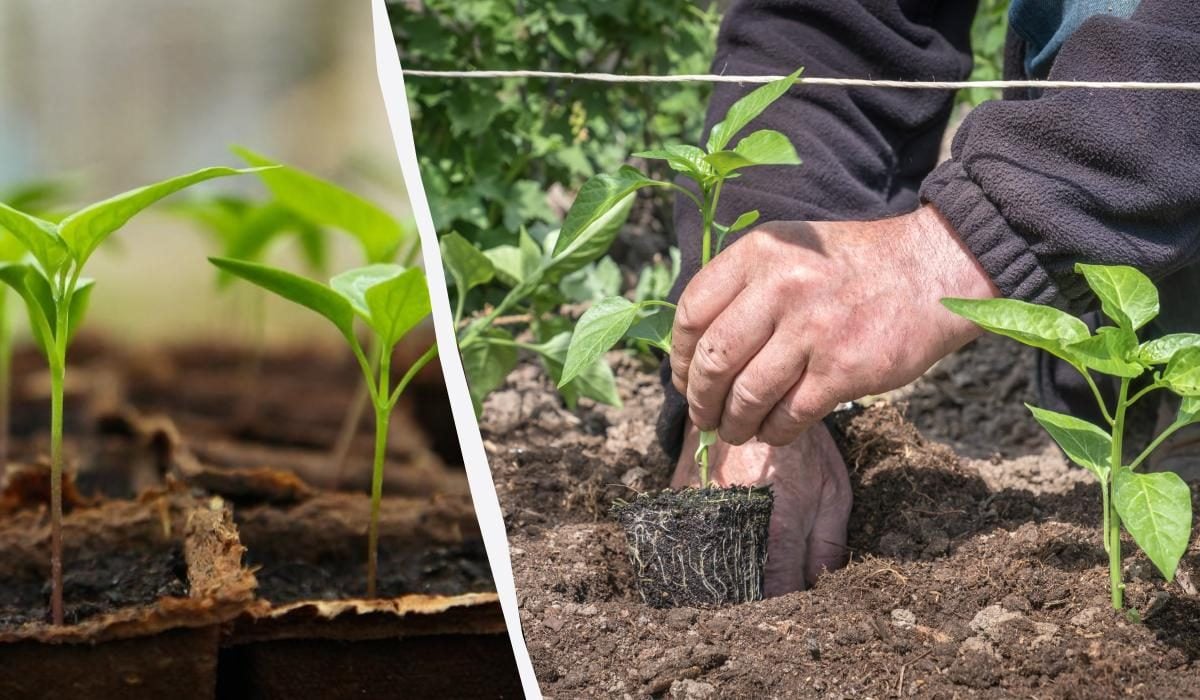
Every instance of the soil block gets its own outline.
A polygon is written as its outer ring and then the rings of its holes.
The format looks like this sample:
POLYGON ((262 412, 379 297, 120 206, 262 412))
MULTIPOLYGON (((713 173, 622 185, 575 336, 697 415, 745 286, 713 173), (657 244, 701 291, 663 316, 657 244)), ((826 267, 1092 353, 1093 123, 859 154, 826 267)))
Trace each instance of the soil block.
POLYGON ((64 522, 64 591, 67 625, 49 625, 48 557, 50 529, 44 512, 22 512, 0 521, 0 663, 0 698, 80 697, 93 698, 211 698, 215 695, 220 625, 238 616, 252 604, 255 578, 241 563, 243 552, 228 509, 218 498, 203 503, 182 494, 156 493, 137 501, 119 501, 69 513, 64 522))
POLYGON ((258 567, 261 603, 241 616, 230 630, 221 659, 220 696, 229 698, 456 697, 521 697, 519 678, 470 498, 460 497, 429 499, 384 498, 380 524, 379 599, 364 599, 369 499, 365 496, 324 493, 290 506, 276 504, 239 508, 238 521, 252 564, 258 567))
POLYGON ((766 564, 768 527, 773 505, 773 496, 769 487, 733 487, 665 491, 640 495, 631 501, 618 501, 611 509, 625 531, 636 579, 636 586, 644 602, 654 607, 718 607, 763 599, 763 568, 766 564))

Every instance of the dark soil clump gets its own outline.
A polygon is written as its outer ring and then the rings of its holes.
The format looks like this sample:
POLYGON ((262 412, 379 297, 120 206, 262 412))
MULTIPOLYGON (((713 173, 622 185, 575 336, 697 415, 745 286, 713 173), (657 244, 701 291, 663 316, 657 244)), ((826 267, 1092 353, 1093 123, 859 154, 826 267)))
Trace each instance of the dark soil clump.
POLYGON ((625 531, 638 592, 645 603, 658 608, 689 606, 700 607, 718 607, 763 599, 763 570, 767 555, 767 532, 774 498, 769 488, 712 488, 642 494, 630 501, 619 501, 612 507, 613 514, 625 531))

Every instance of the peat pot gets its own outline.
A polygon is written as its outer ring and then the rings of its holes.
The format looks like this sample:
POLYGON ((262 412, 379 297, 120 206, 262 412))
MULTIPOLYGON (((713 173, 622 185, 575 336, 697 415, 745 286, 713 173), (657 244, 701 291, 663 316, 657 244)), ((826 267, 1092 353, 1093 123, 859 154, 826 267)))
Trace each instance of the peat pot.
POLYGON ((768 527, 773 506, 773 495, 769 487, 730 487, 680 490, 641 494, 630 501, 619 501, 613 505, 612 512, 625 531, 638 590, 644 602, 653 607, 718 607, 763 599, 763 568, 766 564, 768 527))

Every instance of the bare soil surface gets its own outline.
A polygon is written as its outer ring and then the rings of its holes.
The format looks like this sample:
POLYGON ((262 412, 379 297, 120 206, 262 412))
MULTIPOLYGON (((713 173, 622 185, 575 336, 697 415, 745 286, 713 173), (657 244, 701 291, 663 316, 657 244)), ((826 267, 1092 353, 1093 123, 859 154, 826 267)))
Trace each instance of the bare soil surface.
POLYGON ((989 362, 957 360, 1013 377, 1005 389, 979 371, 955 382, 953 361, 912 389, 907 414, 962 449, 960 453, 925 437, 904 416, 904 406, 881 401, 845 423, 843 445, 856 497, 849 533, 852 561, 846 569, 826 575, 809 591, 717 610, 690 608, 659 610, 642 604, 635 590, 624 535, 607 512, 612 499, 666 486, 671 467, 654 440, 653 427, 661 395, 656 374, 625 359, 618 370, 624 409, 585 404, 575 412, 564 410, 538 367, 523 364, 486 404, 483 431, 509 532, 525 634, 546 697, 794 698, 891 697, 972 698, 1192 698, 1200 694, 1200 600, 1190 582, 1200 577, 1200 545, 1191 545, 1177 583, 1164 583, 1143 555, 1126 555, 1127 601, 1140 614, 1140 623, 1109 608, 1107 558, 1100 543, 1099 491, 1082 470, 1070 467, 1034 433, 1025 433, 1018 412, 1000 408, 1027 396, 1029 385, 999 366, 1011 356, 1001 347, 986 348, 989 362))

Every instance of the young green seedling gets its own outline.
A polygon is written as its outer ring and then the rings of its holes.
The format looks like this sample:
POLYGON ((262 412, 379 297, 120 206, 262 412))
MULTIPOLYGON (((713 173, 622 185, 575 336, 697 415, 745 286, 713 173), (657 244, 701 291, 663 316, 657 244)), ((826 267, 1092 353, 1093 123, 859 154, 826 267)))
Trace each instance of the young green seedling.
POLYGON ((48 360, 51 378, 51 610, 54 624, 63 624, 62 575, 62 531, 63 409, 67 351, 70 340, 84 316, 93 282, 81 276, 87 262, 100 245, 138 213, 166 196, 202 181, 253 171, 215 166, 123 193, 70 214, 56 223, 24 213, 0 203, 0 226, 12 233, 30 253, 34 263, 0 263, 0 281, 14 289, 25 302, 34 339, 48 360))
MULTIPOLYGON (((662 149, 635 154, 643 158, 665 160, 670 168, 694 182, 696 191, 671 182, 652 180, 634 168, 625 166, 615 175, 598 175, 582 187, 565 221, 555 247, 556 254, 589 248, 593 243, 579 235, 595 223, 616 217, 623 222, 634 194, 643 187, 666 187, 675 189, 697 206, 702 220, 701 265, 706 265, 724 246, 728 236, 753 225, 759 219, 759 211, 744 212, 726 226, 716 220, 723 185, 749 167, 769 165, 800 165, 800 160, 786 135, 774 130, 755 130, 730 147, 731 140, 798 81, 800 69, 790 76, 762 85, 733 104, 722 121, 714 125, 704 149, 689 145, 669 145, 662 149)), ((634 302, 618 295, 597 301, 579 320, 565 358, 559 386, 570 382, 624 338, 635 338, 670 353, 675 305, 655 298, 634 302)), ((716 431, 702 431, 696 456, 701 487, 709 486, 708 449, 716 442, 716 431)))
POLYGON ((1154 283, 1133 267, 1076 265, 1099 300, 1104 313, 1115 325, 1100 327, 1094 335, 1082 320, 1051 307, 1006 299, 973 300, 944 298, 943 303, 953 312, 993 332, 1043 350, 1069 363, 1084 376, 1094 394, 1108 428, 1075 417, 1028 405, 1031 412, 1072 461, 1090 471, 1100 481, 1103 513, 1103 544, 1109 555, 1111 603, 1117 610, 1123 607, 1120 534, 1122 524, 1167 580, 1172 580, 1189 541, 1192 527, 1191 494, 1188 486, 1176 473, 1138 471, 1152 451, 1177 430, 1200 420, 1200 335, 1188 333, 1174 334, 1141 343, 1136 333, 1159 313, 1159 298, 1154 283), (1163 388, 1182 397, 1178 417, 1131 462, 1124 464, 1123 449, 1128 409, 1149 393, 1163 388), (1115 406, 1108 406, 1091 373, 1117 377, 1119 385, 1115 406), (1151 377, 1144 387, 1131 394, 1134 382, 1148 373, 1151 377))
POLYGON ((432 311, 424 271, 393 264, 376 264, 348 271, 335 277, 326 285, 265 265, 230 259, 210 258, 211 262, 222 270, 248 281, 293 302, 311 309, 332 322, 348 343, 361 368, 375 412, 376 424, 368 547, 367 596, 376 597, 378 533, 384 463, 387 449, 388 427, 392 411, 408 384, 437 355, 437 345, 433 345, 410 366, 393 389, 391 379, 392 355, 397 344, 432 311), (355 317, 362 320, 373 334, 372 346, 379 351, 376 357, 368 358, 355 331, 355 317))
MULTIPOLYGON (((387 211, 363 197, 342 187, 296 167, 278 162, 244 147, 237 146, 231 149, 251 166, 274 166, 260 172, 260 178, 278 203, 295 218, 318 230, 333 229, 350 235, 361 245, 365 264, 381 264, 399 261, 406 266, 414 265, 420 252, 419 240, 387 211)), ((368 391, 365 384, 360 387, 344 420, 331 452, 331 459, 337 480, 341 481, 353 441, 369 401, 368 391)), ((379 356, 378 348, 369 345, 366 352, 373 360, 379 356)), ((238 255, 227 255, 223 257, 245 258, 238 255)))

